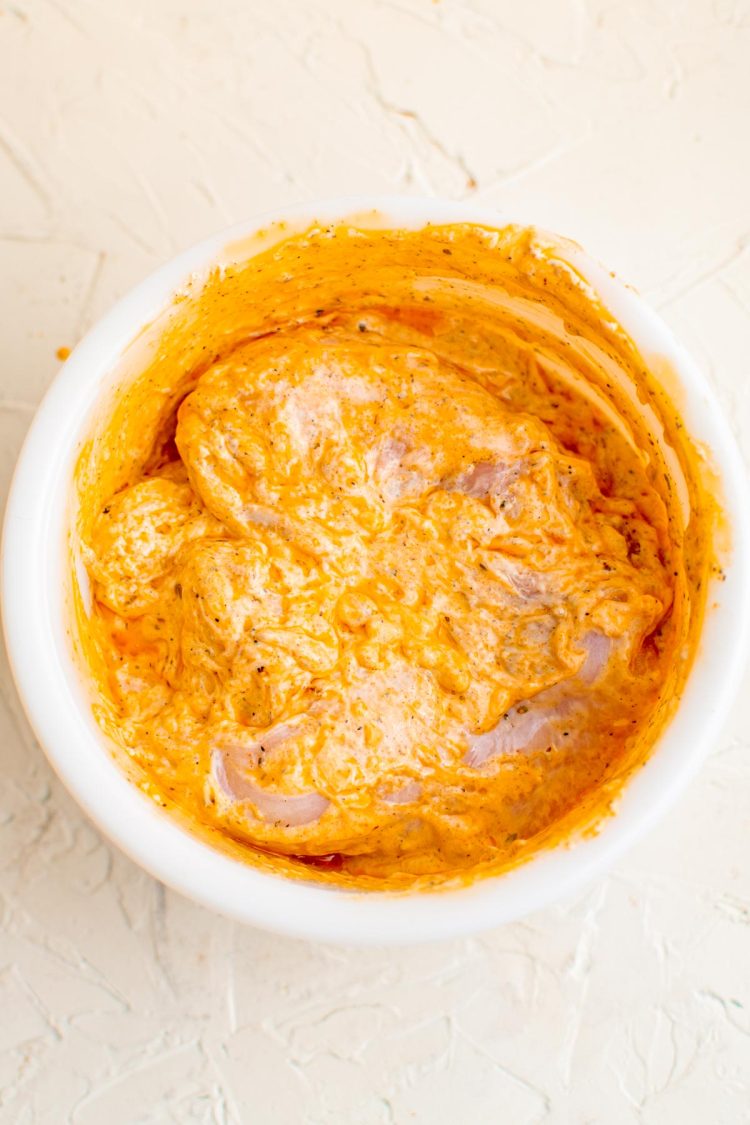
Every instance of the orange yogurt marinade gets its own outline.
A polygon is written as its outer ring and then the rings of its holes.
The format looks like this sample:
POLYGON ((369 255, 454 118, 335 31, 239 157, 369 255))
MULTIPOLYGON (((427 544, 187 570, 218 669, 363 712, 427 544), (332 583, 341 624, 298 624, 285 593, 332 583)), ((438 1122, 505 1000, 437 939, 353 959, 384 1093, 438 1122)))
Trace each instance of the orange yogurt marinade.
POLYGON ((78 464, 78 531, 92 595, 90 612, 77 609, 81 648, 96 681, 95 714, 143 788, 205 834, 253 862, 361 886, 397 887, 501 869, 602 813, 628 772, 641 762, 682 686, 695 645, 709 560, 706 500, 685 432, 629 341, 552 247, 527 230, 446 226, 411 232, 341 226, 312 228, 193 284, 154 331, 150 355, 108 404, 78 464), (674 455, 669 472, 657 439, 674 455), (633 387, 646 411, 633 409, 633 387))

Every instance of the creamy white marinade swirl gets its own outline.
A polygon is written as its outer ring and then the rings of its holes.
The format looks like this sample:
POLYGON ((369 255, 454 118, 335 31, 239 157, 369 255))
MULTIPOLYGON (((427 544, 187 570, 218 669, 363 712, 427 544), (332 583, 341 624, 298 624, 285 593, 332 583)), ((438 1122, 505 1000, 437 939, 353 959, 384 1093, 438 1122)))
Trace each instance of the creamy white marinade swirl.
MULTIPOLYGON (((501 864, 549 831, 635 758, 667 692, 673 692, 689 654, 691 584, 705 563, 705 546, 693 527, 688 563, 678 500, 652 438, 612 381, 614 371, 646 379, 629 344, 562 265, 542 255, 527 233, 455 227, 419 232, 316 231, 214 279, 166 334, 157 359, 132 384, 83 458, 81 472, 83 558, 93 582, 94 611, 87 623, 89 658, 102 688, 100 720, 132 754, 152 786, 214 829, 272 852, 321 860, 341 877, 391 881, 501 864)), ((682 449, 687 497, 697 486, 682 449)), ((674 425, 655 398, 660 426, 674 425)))

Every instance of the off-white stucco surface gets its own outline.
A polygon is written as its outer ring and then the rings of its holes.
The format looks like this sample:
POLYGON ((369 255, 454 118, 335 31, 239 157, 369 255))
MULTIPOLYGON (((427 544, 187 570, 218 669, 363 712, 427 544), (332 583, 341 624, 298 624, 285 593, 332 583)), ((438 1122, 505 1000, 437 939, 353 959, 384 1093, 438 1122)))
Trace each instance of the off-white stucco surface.
MULTIPOLYGON (((476 199, 572 236, 641 290, 693 352, 718 390, 747 456, 750 452, 750 4, 741 0, 203 0, 2 0, 0 9, 0 475, 3 492, 34 407, 57 370, 56 348, 73 345, 113 300, 176 251, 226 225, 278 204, 348 193, 410 193, 476 199)), ((0 1121, 14 1125, 129 1125, 133 1123, 320 1125, 601 1123, 605 1125, 739 1125, 750 1120, 750 686, 705 767, 676 810, 609 875, 562 905, 475 939, 401 951, 320 947, 267 935, 219 918, 164 889, 101 839, 55 780, 24 719, 4 661, 0 675, 0 1121)))

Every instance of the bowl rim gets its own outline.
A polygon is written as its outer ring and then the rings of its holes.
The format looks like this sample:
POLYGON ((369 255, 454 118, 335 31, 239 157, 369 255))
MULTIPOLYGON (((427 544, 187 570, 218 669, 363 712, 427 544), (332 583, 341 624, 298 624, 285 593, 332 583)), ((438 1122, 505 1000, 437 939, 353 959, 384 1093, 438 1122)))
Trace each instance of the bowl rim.
POLYGON ((149 800, 128 778, 110 754, 94 720, 72 656, 64 595, 64 541, 72 468, 92 408, 107 377, 129 343, 162 311, 189 277, 203 273, 235 244, 280 222, 279 239, 315 223, 344 222, 377 215, 383 228, 417 228, 430 224, 467 222, 497 228, 513 223, 532 224, 489 207, 417 197, 356 197, 309 202, 264 212, 196 244, 163 265, 118 301, 78 344, 48 388, 25 439, 10 486, 4 522, 0 583, 6 645, 17 690, 35 735, 62 782, 102 833, 154 877, 207 907, 232 918, 289 936, 352 944, 406 944, 465 935, 515 920, 576 889, 610 865, 663 815, 709 753, 740 685, 750 639, 750 523, 745 466, 710 384, 658 315, 630 288, 568 240, 550 236, 564 247, 563 256, 592 286, 644 355, 666 357, 679 380, 684 416, 691 433, 708 449, 722 484, 724 505, 733 534, 724 583, 714 589, 695 662, 677 710, 645 764, 626 783, 614 814, 601 822, 596 833, 543 850, 519 867, 462 887, 412 893, 358 892, 261 871, 210 846, 149 800))

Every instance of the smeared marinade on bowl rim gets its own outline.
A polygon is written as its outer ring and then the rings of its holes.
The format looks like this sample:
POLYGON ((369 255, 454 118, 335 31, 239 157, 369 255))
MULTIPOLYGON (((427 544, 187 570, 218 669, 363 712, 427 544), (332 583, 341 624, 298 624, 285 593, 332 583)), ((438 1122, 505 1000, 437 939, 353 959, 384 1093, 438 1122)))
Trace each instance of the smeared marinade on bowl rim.
POLYGON ((594 830, 628 777, 645 760, 678 701, 699 640, 720 517, 709 467, 683 427, 677 407, 587 283, 565 259, 565 245, 525 228, 455 224, 394 231, 346 222, 287 233, 277 227, 228 252, 228 263, 193 281, 127 351, 115 389, 101 403, 78 462, 71 548, 77 643, 99 724, 133 782, 200 836, 248 862, 291 875, 359 887, 391 889, 443 885, 501 871, 581 831, 594 830))

